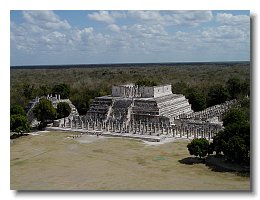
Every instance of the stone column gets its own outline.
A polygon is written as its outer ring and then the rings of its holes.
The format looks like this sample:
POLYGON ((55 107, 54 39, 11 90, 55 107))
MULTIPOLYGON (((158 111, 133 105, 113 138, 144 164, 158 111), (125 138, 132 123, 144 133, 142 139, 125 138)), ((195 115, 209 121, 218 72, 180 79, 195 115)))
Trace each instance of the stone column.
POLYGON ((80 121, 81 129, 83 129, 83 122, 81 118, 80 121))
POLYGON ((121 134, 123 130, 123 124, 121 122, 119 125, 119 130, 121 134))
POLYGON ((164 128, 162 124, 160 128, 161 128, 161 134, 164 134, 164 128))
POLYGON ((73 120, 69 119, 70 128, 72 128, 72 121, 73 120))
POLYGON ((95 130, 95 123, 96 122, 92 121, 90 122, 90 126, 92 126, 92 130, 95 130))
POLYGON ((86 124, 86 129, 89 130, 89 121, 87 121, 86 124))
POLYGON ((175 128, 173 124, 172 126, 172 134, 174 138, 175 136, 175 128))

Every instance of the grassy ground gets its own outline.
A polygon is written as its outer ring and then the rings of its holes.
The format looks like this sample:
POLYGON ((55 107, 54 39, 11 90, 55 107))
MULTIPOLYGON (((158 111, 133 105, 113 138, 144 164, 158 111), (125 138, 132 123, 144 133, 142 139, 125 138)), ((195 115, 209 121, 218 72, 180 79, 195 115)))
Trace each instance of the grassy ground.
POLYGON ((215 172, 205 165, 200 163, 191 165, 182 164, 178 161, 190 156, 186 147, 188 141, 179 141, 153 146, 149 146, 141 141, 118 138, 90 138, 88 143, 80 139, 74 140, 66 138, 73 133, 57 132, 50 132, 35 136, 28 136, 15 139, 11 146, 11 189, 16 190, 250 190, 250 178, 239 176, 233 173, 227 172, 215 172))

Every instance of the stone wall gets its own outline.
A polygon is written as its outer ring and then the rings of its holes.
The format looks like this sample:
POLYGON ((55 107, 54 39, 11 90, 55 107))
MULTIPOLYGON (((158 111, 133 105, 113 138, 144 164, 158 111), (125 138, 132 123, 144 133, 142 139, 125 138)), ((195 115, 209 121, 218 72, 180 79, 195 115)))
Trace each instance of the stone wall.
POLYGON ((115 97, 133 97, 150 98, 154 98, 172 94, 172 92, 171 85, 155 86, 147 87, 149 86, 141 86, 130 84, 126 85, 114 86, 112 88, 112 96, 115 97))

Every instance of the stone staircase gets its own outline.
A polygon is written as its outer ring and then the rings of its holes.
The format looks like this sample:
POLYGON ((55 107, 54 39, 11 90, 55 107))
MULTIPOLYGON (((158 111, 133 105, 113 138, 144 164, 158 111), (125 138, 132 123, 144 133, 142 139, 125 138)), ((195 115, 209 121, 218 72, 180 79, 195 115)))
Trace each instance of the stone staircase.
POLYGON ((129 111, 129 107, 131 106, 132 102, 131 100, 120 100, 122 99, 115 101, 113 106, 112 109, 111 114, 113 117, 114 118, 120 120, 121 122, 122 123, 127 121, 127 119, 129 111))

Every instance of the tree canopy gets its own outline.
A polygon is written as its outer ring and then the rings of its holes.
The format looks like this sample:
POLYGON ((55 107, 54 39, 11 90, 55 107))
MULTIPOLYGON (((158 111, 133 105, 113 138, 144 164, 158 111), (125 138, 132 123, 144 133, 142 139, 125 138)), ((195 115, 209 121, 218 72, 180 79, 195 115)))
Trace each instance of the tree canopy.
POLYGON ((138 80, 135 84, 141 86, 154 86, 159 85, 154 81, 153 81, 146 79, 142 79, 138 80))
POLYGON ((233 99, 238 98, 238 97, 241 93, 241 83, 240 79, 236 78, 230 78, 227 82, 227 89, 229 93, 231 99, 233 99))
POLYGON ((221 104, 228 100, 229 96, 228 91, 225 87, 219 84, 217 85, 215 85, 211 87, 210 88, 208 95, 208 106, 212 106, 214 105, 221 104))
POLYGON ((36 105, 33 111, 33 112, 37 119, 38 120, 43 124, 46 125, 47 121, 48 121, 52 120, 56 118, 56 111, 51 102, 48 100, 44 98, 42 98, 41 100, 40 98, 39 104, 36 105))
POLYGON ((71 112, 71 108, 68 103, 64 102, 61 102, 57 104, 57 110, 56 108, 57 114, 57 118, 63 118, 69 116, 69 115, 71 112))
POLYGON ((12 106, 10 110, 10 114, 13 115, 17 115, 17 114, 21 115, 26 116, 26 114, 23 108, 24 107, 20 107, 22 106, 15 104, 17 105, 12 106))
POLYGON ((70 96, 70 89, 68 85, 63 83, 61 84, 55 85, 52 89, 52 94, 60 94, 60 97, 63 99, 68 99, 70 96))
POLYGON ((224 115, 223 120, 223 124, 225 127, 232 124, 239 124, 244 121, 248 119, 246 119, 246 114, 241 110, 243 109, 238 108, 234 108, 232 109, 224 115))
POLYGON ((206 108, 206 98, 202 91, 201 91, 197 88, 193 88, 188 90, 187 98, 188 98, 190 105, 191 103, 191 107, 196 113, 196 111, 200 111, 206 108))
POLYGON ((198 157, 202 158, 204 157, 208 154, 209 148, 209 143, 207 139, 203 138, 195 138, 197 139, 193 139, 192 142, 187 145, 187 147, 189 151, 190 155, 200 156, 198 157))
POLYGON ((27 120, 27 117, 23 115, 19 114, 13 114, 15 115, 11 115, 10 122, 10 130, 13 132, 20 133, 29 132, 31 128, 30 125, 27 120))
POLYGON ((223 123, 225 127, 223 131, 221 131, 214 136, 212 145, 217 154, 219 154, 222 152, 227 159, 233 162, 249 164, 250 160, 250 120, 247 116, 247 113, 250 108, 248 104, 241 104, 241 107, 232 109, 225 115, 223 119, 223 123), (249 107, 243 107, 247 105, 249 107))

